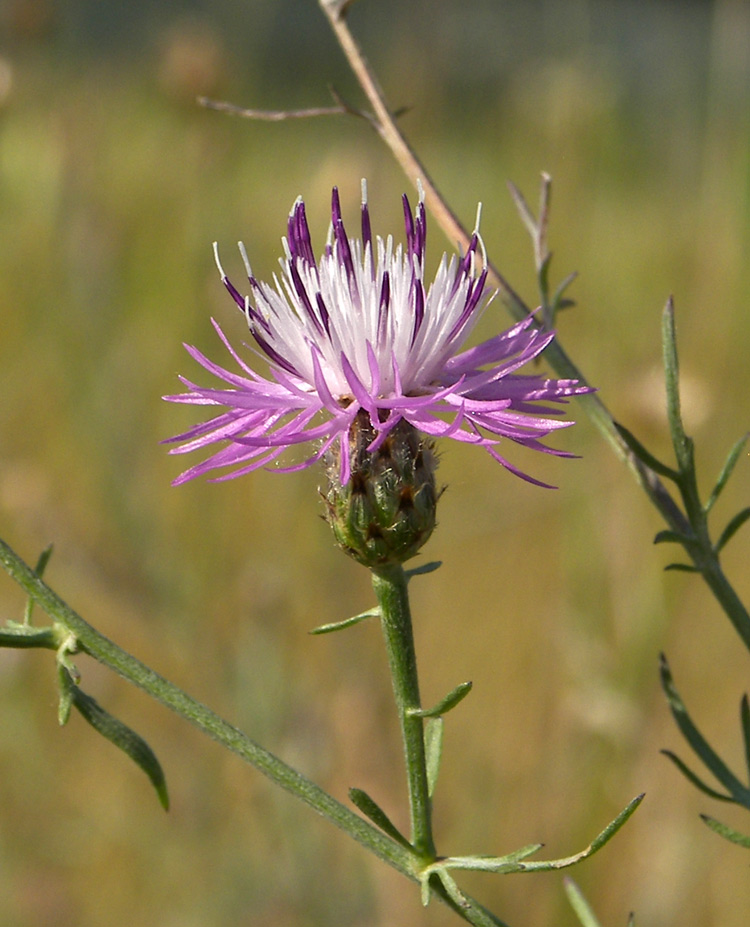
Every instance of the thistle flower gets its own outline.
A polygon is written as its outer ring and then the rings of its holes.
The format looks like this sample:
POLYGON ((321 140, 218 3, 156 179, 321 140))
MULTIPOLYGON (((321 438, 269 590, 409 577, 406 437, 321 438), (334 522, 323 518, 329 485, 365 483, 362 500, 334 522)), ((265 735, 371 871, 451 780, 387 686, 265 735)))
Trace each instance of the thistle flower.
POLYGON ((344 227, 337 188, 333 190, 331 227, 323 256, 315 261, 303 200, 295 201, 289 217, 281 277, 274 275, 272 285, 255 278, 242 243, 239 247, 246 267, 251 296, 242 296, 224 272, 215 246, 216 261, 223 283, 246 318, 254 344, 249 349, 268 363, 268 377, 253 370, 233 348, 216 322, 212 323, 240 372, 226 370, 189 345, 186 351, 203 367, 229 386, 210 389, 181 378, 188 392, 165 397, 170 401, 225 409, 220 414, 169 440, 180 443, 171 453, 183 453, 222 444, 209 458, 180 474, 175 484, 228 467, 216 480, 234 478, 269 464, 289 448, 312 441, 315 452, 302 462, 279 468, 283 472, 303 469, 324 457, 337 461, 335 480, 343 488, 350 482, 363 448, 355 446, 367 435, 367 453, 377 454, 402 422, 431 440, 444 437, 482 447, 506 468, 530 482, 547 486, 517 469, 497 449, 504 440, 558 456, 573 456, 540 443, 544 436, 573 423, 559 420, 566 397, 588 391, 575 380, 558 380, 516 372, 542 352, 555 335, 536 327, 532 314, 506 331, 466 350, 462 347, 493 295, 487 291, 486 255, 477 229, 464 256, 443 256, 432 284, 425 284, 426 213, 422 196, 413 215, 407 197, 403 196, 406 246, 372 235, 364 182, 360 239, 349 238, 344 227))

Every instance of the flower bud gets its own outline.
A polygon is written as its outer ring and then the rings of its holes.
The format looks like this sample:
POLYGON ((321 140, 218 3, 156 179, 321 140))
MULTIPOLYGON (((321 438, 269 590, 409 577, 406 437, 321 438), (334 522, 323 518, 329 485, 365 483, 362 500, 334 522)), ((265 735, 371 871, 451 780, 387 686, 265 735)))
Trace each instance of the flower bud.
POLYGON ((435 526, 437 497, 435 478, 436 459, 432 441, 403 419, 393 428, 380 446, 374 451, 367 450, 377 436, 368 415, 360 410, 350 431, 349 446, 351 477, 345 485, 339 484, 340 462, 337 453, 330 452, 327 458, 329 485, 326 496, 328 521, 341 548, 360 563, 371 568, 390 563, 402 563, 414 556, 430 536, 435 526))

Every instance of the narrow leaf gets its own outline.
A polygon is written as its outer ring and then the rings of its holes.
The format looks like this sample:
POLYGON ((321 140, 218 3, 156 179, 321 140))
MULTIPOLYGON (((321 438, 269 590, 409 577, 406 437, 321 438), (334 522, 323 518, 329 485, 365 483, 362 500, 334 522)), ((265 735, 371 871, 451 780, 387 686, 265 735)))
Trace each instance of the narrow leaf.
POLYGON ((571 285, 578 275, 578 271, 573 271, 563 279, 556 289, 551 301, 554 308, 559 309, 566 308, 575 304, 573 300, 562 298, 565 290, 571 285))
POLYGON ((317 635, 329 633, 341 630, 352 626, 366 619, 374 617, 379 617, 380 613, 378 608, 374 608, 367 611, 351 617, 342 621, 322 625, 312 629, 308 633, 312 635, 317 635))
POLYGON ((422 565, 405 571, 405 573, 407 580, 418 575, 425 575, 434 572, 442 566, 442 561, 432 561, 422 565))
POLYGON ((87 722, 99 733, 128 755, 144 772, 151 782, 164 809, 168 811, 169 801, 165 777, 158 760, 146 741, 130 728, 103 709, 95 699, 82 691, 73 681, 65 667, 60 666, 60 675, 68 674, 69 692, 73 705, 87 722))
POLYGON ((717 800, 732 802, 734 801, 732 797, 719 792, 709 786, 704 782, 675 754, 671 750, 662 749, 660 752, 671 760, 688 780, 701 791, 708 795, 708 796, 717 800))
POLYGON ((693 465, 692 443, 685 433, 681 415, 679 387, 679 365, 676 338, 674 310, 673 300, 670 296, 663 312, 662 324, 663 357, 665 372, 665 380, 667 399, 667 414, 671 436, 679 471, 683 473, 690 471, 693 465))
POLYGON ((599 923, 592 909, 579 888, 571 878, 567 877, 564 880, 564 888, 570 904, 583 927, 600 927, 599 923))
POLYGON ((748 439, 748 434, 745 434, 738 440, 732 448, 725 462, 716 484, 713 489, 704 507, 706 514, 710 511, 727 482, 737 462, 748 439))
POLYGON ((750 849, 750 836, 744 835, 713 818, 707 815, 701 814, 700 817, 708 827, 721 836, 728 840, 745 848, 750 849))
POLYGON ((537 222, 530 209, 524 197, 516 185, 509 181, 508 186, 510 193, 522 220, 533 240, 536 241, 538 234, 538 229, 537 222))
POLYGON ((700 571, 694 566, 688 564, 678 563, 672 563, 664 567, 664 571, 679 571, 683 572, 696 573, 700 571))
POLYGON ((726 544, 743 524, 750 518, 750 507, 747 507, 735 515, 730 521, 719 538, 715 546, 716 553, 719 553, 726 544))
POLYGON ((742 696, 740 712, 746 762, 749 777, 750 775, 750 705, 747 694, 742 696))
POLYGON ((428 786, 428 795, 432 799, 438 777, 442 753, 444 722, 441 717, 428 719, 425 729, 424 734, 426 761, 426 770, 428 786))
POLYGON ((404 847, 412 849, 411 845, 404 835, 398 830, 378 804, 364 791, 356 788, 350 788, 349 796, 354 805, 385 833, 404 847))
POLYGON ((0 629, 0 647, 23 648, 43 648, 56 650, 60 645, 59 635, 55 628, 35 629, 26 624, 9 623, 6 627, 0 629))
POLYGON ((670 542, 679 543, 683 545, 689 544, 694 539, 680 532, 669 529, 665 529, 658 532, 655 536, 653 542, 655 544, 670 542))
POLYGON ((433 718, 444 715, 462 701, 470 693, 473 683, 469 681, 460 684, 444 697, 443 699, 430 709, 414 709, 407 711, 411 717, 433 718))
POLYGON ((73 703, 73 694, 76 686, 70 671, 64 664, 58 662, 57 666, 58 686, 58 722, 60 726, 66 725, 69 719, 70 713, 73 703))
POLYGON ((482 855, 460 856, 442 858, 431 866, 433 871, 448 870, 481 871, 500 873, 508 873, 521 871, 522 861, 540 850, 544 844, 529 844, 503 856, 497 857, 482 855))
POLYGON ((656 473, 664 477, 676 482, 679 478, 678 472, 664 464, 648 451, 642 443, 626 427, 615 421, 613 424, 625 443, 631 451, 639 460, 656 473))
POLYGON ((666 657, 662 654, 660 658, 660 674, 662 685, 674 718, 683 735, 694 751, 714 776, 727 790, 736 802, 746 807, 750 807, 750 791, 730 770, 701 734, 690 717, 675 687, 666 657))
POLYGON ((453 903, 463 919, 482 927, 508 927, 508 925, 479 903, 462 893, 455 881, 446 869, 434 869, 430 867, 420 874, 420 879, 423 905, 427 905, 429 901, 431 876, 436 876, 439 880, 444 893, 453 903))
MULTIPOLYGON (((34 571, 41 580, 47 565, 53 552, 53 545, 49 544, 41 553, 35 566, 34 571)), ((30 625, 34 606, 34 601, 29 597, 26 604, 24 618, 24 624, 30 625)))
POLYGON ((517 871, 539 871, 566 868, 575 864, 593 855, 605 845, 626 822, 638 807, 645 796, 645 792, 634 798, 626 807, 592 842, 589 846, 582 851, 570 857, 546 861, 528 861, 520 863, 517 871))

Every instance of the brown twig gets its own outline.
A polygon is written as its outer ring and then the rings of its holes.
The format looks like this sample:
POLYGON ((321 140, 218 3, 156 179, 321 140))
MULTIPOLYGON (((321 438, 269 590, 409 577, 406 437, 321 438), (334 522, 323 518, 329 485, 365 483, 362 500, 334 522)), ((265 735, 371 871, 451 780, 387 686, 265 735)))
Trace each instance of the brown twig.
MULTIPOLYGON (((470 242, 470 234, 446 203, 426 169, 399 129, 375 75, 348 27, 346 20, 348 0, 318 0, 345 55, 373 110, 376 130, 387 145, 411 182, 416 185, 419 180, 424 188, 426 205, 449 240, 465 250, 470 242)), ((636 457, 624 441, 617 429, 614 418, 596 392, 576 398, 620 459, 626 462, 637 481, 671 528, 678 530, 684 526, 684 517, 657 474, 636 457)), ((545 351, 545 357, 558 375, 587 383, 586 379, 556 338, 545 351)), ((489 277, 502 295, 512 315, 519 320, 527 315, 530 309, 492 263, 488 262, 489 277)), ((542 201, 548 200, 550 178, 543 174, 542 201)), ((543 244, 548 216, 544 208, 542 236, 543 244)), ((535 253, 540 246, 535 241, 535 253)))

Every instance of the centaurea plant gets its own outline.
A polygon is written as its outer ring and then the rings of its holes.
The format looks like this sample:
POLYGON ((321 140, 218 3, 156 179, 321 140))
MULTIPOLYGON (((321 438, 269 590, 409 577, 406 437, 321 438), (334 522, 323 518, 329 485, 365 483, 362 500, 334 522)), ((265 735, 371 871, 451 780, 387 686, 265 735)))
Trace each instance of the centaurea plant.
MULTIPOLYGON (((361 789, 350 789, 353 811, 91 627, 42 580, 49 549, 32 570, 1 540, 0 561, 30 597, 24 617, 0 630, 0 646, 52 649, 56 654, 61 724, 74 707, 94 728, 132 757, 150 778, 163 805, 168 805, 165 776, 146 742, 83 691, 74 655, 89 654, 207 733, 354 838, 383 861, 421 885, 423 901, 435 895, 472 925, 504 924, 456 885, 454 869, 515 873, 567 867, 598 850, 627 819, 641 799, 635 799, 584 851, 559 860, 532 860, 541 845, 535 843, 498 857, 438 855, 432 824, 432 801, 441 759, 443 717, 469 693, 470 683, 460 684, 429 709, 421 706, 408 597, 409 579, 437 565, 403 569, 434 531, 437 498, 434 441, 447 438, 480 446, 513 473, 533 483, 541 482, 509 462, 502 445, 514 444, 560 456, 570 456, 541 442, 571 421, 560 418, 564 401, 575 396, 631 471, 668 526, 655 540, 680 544, 690 561, 672 567, 700 573, 749 648, 750 616, 722 572, 718 554, 750 516, 743 508, 712 543, 707 517, 742 453, 746 439, 737 441, 706 503, 699 499, 692 442, 682 426, 673 306, 667 303, 663 331, 669 421, 677 466, 662 463, 608 413, 551 331, 572 274, 553 291, 549 283, 550 254, 546 246, 550 181, 545 175, 536 218, 516 188, 511 191, 533 241, 540 307, 533 313, 487 258, 478 227, 467 234, 446 204, 404 138, 345 20, 351 0, 318 0, 373 110, 359 112, 337 98, 337 107, 286 115, 354 114, 368 120, 413 180, 421 176, 426 187, 414 214, 404 197, 405 244, 373 237, 364 195, 360 238, 348 238, 334 191, 331 230, 323 255, 316 260, 301 199, 291 209, 280 275, 270 284, 257 280, 243 251, 250 294, 242 296, 216 259, 224 284, 247 320, 250 342, 245 348, 233 348, 217 323, 213 323, 236 368, 226 370, 190 346, 191 357, 226 385, 217 389, 182 380, 188 391, 167 398, 176 402, 207 406, 218 414, 173 439, 175 453, 211 450, 211 455, 176 478, 178 484, 199 476, 227 480, 267 466, 289 473, 321 462, 327 471, 326 514, 339 546, 371 571, 377 606, 352 617, 320 626, 317 633, 336 631, 368 618, 380 618, 404 744, 411 826, 409 837, 399 831, 382 808, 361 789), (425 282, 426 213, 428 208, 450 240, 462 243, 463 254, 443 259, 431 284, 425 282), (470 348, 471 331, 493 297, 495 286, 517 322, 512 328, 470 348), (553 367, 560 379, 519 371, 538 357, 553 367), (52 618, 52 625, 39 628, 32 620, 35 603, 52 618), (306 457, 278 466, 282 458, 295 457, 298 446, 312 446, 306 457), (682 506, 669 494, 664 481, 676 486, 682 506)), ((687 742, 722 788, 710 786, 673 753, 668 754, 690 781, 710 797, 750 808, 750 786, 717 755, 690 718, 664 658, 660 675, 673 715, 687 742)), ((567 892, 583 925, 594 927, 597 919, 571 883, 567 892)), ((750 709, 745 696, 739 709, 746 758, 750 770, 750 709)), ((714 831, 747 848, 750 838, 705 815, 714 831)), ((269 114, 213 103, 213 107, 262 119, 269 114)))
POLYGON ((408 593, 409 578, 436 568, 434 563, 406 571, 403 564, 418 553, 435 527, 437 500, 435 440, 448 438, 481 447, 512 473, 541 486, 547 485, 519 470, 498 449, 505 441, 559 456, 573 456, 542 444, 542 439, 573 422, 560 418, 567 398, 591 392, 575 379, 556 379, 520 369, 540 357, 555 337, 530 314, 507 330, 471 347, 465 346, 476 323, 493 298, 487 284, 487 259, 477 226, 464 255, 442 258, 433 282, 425 284, 426 209, 421 197, 414 214, 404 196, 405 244, 395 245, 392 238, 373 238, 366 196, 362 198, 360 240, 346 236, 337 190, 333 190, 331 230, 322 256, 316 262, 302 200, 295 202, 289 218, 280 278, 270 285, 256 279, 242 246, 251 295, 242 296, 216 259, 223 283, 246 318, 252 342, 244 347, 267 364, 268 376, 257 372, 214 324, 238 371, 223 369, 193 347, 186 348, 193 359, 227 386, 217 389, 182 380, 188 391, 166 399, 222 411, 173 439, 176 454, 211 447, 212 455, 178 476, 175 483, 210 474, 213 480, 238 477, 275 463, 284 452, 312 443, 313 454, 276 470, 289 473, 322 461, 327 473, 326 514, 340 548, 371 571, 377 606, 351 618, 322 625, 315 633, 334 632, 371 617, 380 618, 404 747, 411 834, 403 835, 375 800, 359 788, 350 789, 350 798, 364 818, 348 809, 284 763, 99 634, 55 595, 42 581, 46 553, 33 571, 0 541, 0 556, 12 575, 55 620, 51 628, 37 629, 29 619, 5 629, 1 642, 7 646, 44 647, 57 651, 61 723, 74 706, 92 726, 131 756, 145 770, 166 807, 166 779, 154 754, 141 738, 82 691, 73 655, 84 651, 108 665, 226 745, 420 885, 424 904, 434 893, 470 923, 489 926, 503 923, 457 887, 452 871, 469 869, 499 873, 527 872, 567 867, 594 853, 616 832, 640 802, 640 795, 582 852, 557 860, 534 860, 542 844, 532 844, 501 856, 439 856, 432 827, 432 800, 441 758, 443 717, 470 692, 471 683, 460 683, 433 707, 421 705, 408 593))

